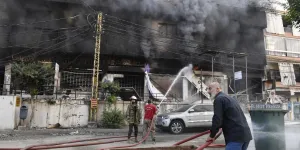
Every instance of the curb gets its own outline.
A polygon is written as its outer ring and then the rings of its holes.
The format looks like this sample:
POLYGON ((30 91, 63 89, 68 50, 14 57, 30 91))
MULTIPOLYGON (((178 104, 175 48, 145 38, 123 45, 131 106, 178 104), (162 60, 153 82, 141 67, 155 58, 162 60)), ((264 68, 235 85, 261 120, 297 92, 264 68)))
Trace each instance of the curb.
POLYGON ((300 122, 285 122, 285 125, 300 125, 300 122))

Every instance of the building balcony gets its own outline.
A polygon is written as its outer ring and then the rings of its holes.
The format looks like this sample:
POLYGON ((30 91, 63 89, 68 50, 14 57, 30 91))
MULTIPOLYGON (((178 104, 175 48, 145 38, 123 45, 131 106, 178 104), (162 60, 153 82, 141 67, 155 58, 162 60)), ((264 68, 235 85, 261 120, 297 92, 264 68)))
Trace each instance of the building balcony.
POLYGON ((278 50, 272 50, 266 49, 267 61, 270 62, 285 62, 296 63, 300 63, 300 52, 293 52, 278 50))
POLYGON ((266 34, 265 37, 265 45, 266 53, 267 55, 276 56, 287 57, 291 57, 300 58, 300 41, 299 37, 287 37, 283 36, 266 34))

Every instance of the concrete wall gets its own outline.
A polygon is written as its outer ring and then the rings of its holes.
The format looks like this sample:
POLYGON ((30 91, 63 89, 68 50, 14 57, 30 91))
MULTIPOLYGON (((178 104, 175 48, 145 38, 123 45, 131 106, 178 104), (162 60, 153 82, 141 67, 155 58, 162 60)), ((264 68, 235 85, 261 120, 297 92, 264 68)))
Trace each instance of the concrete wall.
MULTIPOLYGON (((130 102, 128 101, 118 101, 115 107, 118 109, 124 113, 122 114, 125 114, 128 106, 130 102)), ((102 119, 103 115, 102 116, 105 107, 107 107, 107 104, 104 103, 104 101, 100 101, 98 105, 98 109, 99 107, 97 114, 97 120, 101 121, 100 120, 102 119)), ((114 105, 111 107, 114 108, 114 105)))
MULTIPOLYGON (((56 104, 51 104, 53 105, 48 104, 46 100, 36 100, 38 101, 34 104, 35 108, 34 111, 35 111, 31 126, 32 127, 41 128, 45 128, 53 125, 57 123, 64 127, 82 127, 87 126, 89 117, 89 106, 87 101, 79 100, 58 100, 57 99, 56 104)), ((104 101, 100 101, 98 105, 97 121, 101 121, 103 115, 104 107, 108 105, 103 102, 104 101)), ((31 101, 27 101, 23 103, 23 104, 28 107, 28 116, 26 120, 25 121, 25 125, 29 127, 30 123, 30 118, 32 110, 32 108, 30 102, 31 101)), ((118 101, 116 105, 116 108, 120 110, 125 114, 128 106, 129 102, 118 101)), ((142 102, 139 104, 141 108, 144 106, 142 102)))
MULTIPOLYGON (((23 100, 22 105, 27 106, 28 110, 28 114, 25 120, 23 125, 33 128, 45 128, 50 127, 58 123, 63 127, 68 127, 66 128, 75 127, 84 127, 88 125, 89 111, 89 106, 87 101, 79 100, 57 100, 55 104, 50 104, 45 100, 37 100, 34 104, 34 115, 30 127, 30 120, 32 112, 32 108, 30 100, 23 100)), ((0 120, 1 118, 0 130, 7 129, 16 129, 20 122, 19 116, 20 110, 20 106, 16 107, 16 96, 1 96, 0 99, 1 104, 0 107, 0 120)), ((165 101, 160 108, 160 113, 166 113, 175 110, 185 104, 179 104, 174 102, 170 103, 165 101)), ((98 105, 97 122, 101 121, 103 114, 104 109, 107 105, 101 100, 98 105)), ((120 110, 125 114, 128 106, 130 102, 124 101, 117 101, 116 108, 120 110)), ((143 114, 144 102, 139 102, 139 106, 142 112, 141 125, 143 122, 143 114)))
MULTIPOLYGON (((80 100, 57 100, 55 104, 48 104, 47 101, 43 100, 37 100, 34 104, 34 115, 32 121, 31 127, 43 128, 48 127, 57 123, 64 127, 79 127, 86 126, 88 122, 88 117, 89 113, 88 109, 88 105, 84 104, 84 101, 80 100)), ((30 101, 27 101, 22 104, 28 107, 28 116, 24 123, 25 123, 25 125, 29 127, 30 123, 30 117, 32 113, 32 107, 30 103, 30 101)))
POLYGON ((18 105, 16 99, 18 98, 15 96, 0 96, 0 119, 1 121, 0 126, 0 130, 11 130, 16 128, 19 122, 20 105, 21 101, 20 100, 18 105))

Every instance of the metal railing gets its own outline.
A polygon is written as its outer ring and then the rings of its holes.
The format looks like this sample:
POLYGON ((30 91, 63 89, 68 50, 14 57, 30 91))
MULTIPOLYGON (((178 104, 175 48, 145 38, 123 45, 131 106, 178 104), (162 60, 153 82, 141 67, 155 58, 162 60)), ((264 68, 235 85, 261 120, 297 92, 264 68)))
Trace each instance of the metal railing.
MULTIPOLYGON (((44 99, 42 98, 53 99, 60 99, 79 100, 90 100, 91 96, 91 88, 71 88, 73 89, 67 88, 55 88, 59 90, 55 90, 54 86, 42 86, 38 88, 38 93, 35 98, 39 98, 44 99)), ((23 98, 30 98, 31 96, 29 90, 25 88, 15 87, 13 85, 9 84, 3 85, 4 84, 0 85, 0 95, 17 95, 22 97, 23 98), (6 87, 4 89, 4 86, 8 86, 6 87)), ((155 94, 146 93, 144 96, 140 97, 143 100, 148 100, 148 98, 155 98, 159 101, 162 97, 158 97, 159 93, 155 94)), ((167 102, 175 102, 182 101, 175 95, 170 95, 169 97, 168 95, 166 100, 163 101, 167 102)), ((100 87, 99 88, 99 100, 105 100, 105 98, 107 94, 102 91, 100 87)), ((121 97, 117 97, 118 100, 121 100, 121 97)))

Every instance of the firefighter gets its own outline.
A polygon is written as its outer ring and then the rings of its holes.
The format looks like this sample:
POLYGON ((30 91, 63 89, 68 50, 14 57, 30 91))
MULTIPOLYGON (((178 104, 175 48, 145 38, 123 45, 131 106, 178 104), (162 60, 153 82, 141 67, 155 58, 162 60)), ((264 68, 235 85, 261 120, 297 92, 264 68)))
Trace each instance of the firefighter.
POLYGON ((138 132, 138 126, 140 123, 141 118, 141 114, 140 110, 137 105, 137 98, 134 96, 133 95, 130 99, 131 103, 128 106, 126 113, 126 118, 129 124, 128 139, 128 143, 130 143, 131 134, 132 134, 134 128, 135 143, 136 142, 138 142, 137 138, 138 132))
MULTIPOLYGON (((152 120, 155 119, 155 116, 157 112, 157 109, 155 105, 153 104, 151 99, 149 99, 147 105, 145 105, 144 110, 145 114, 144 112, 144 118, 143 133, 143 137, 145 136, 151 126, 152 120)), ((155 143, 155 128, 154 121, 152 127, 150 130, 151 130, 151 134, 152 142, 155 143)))

